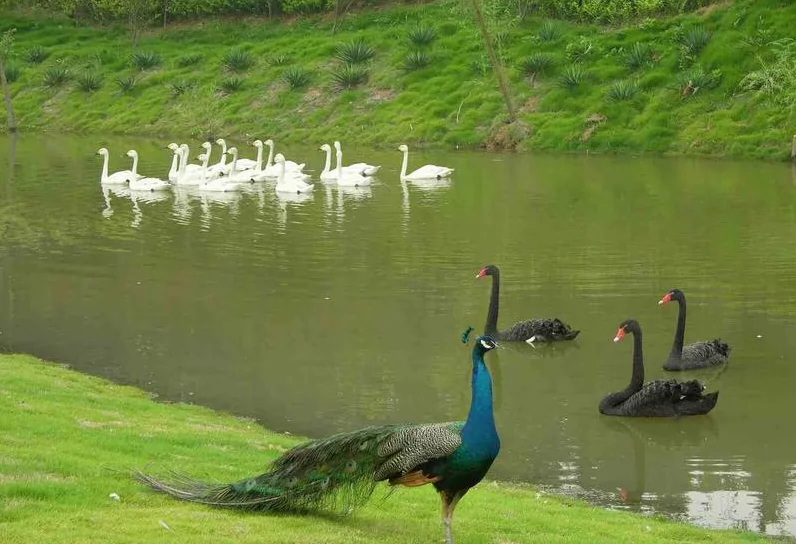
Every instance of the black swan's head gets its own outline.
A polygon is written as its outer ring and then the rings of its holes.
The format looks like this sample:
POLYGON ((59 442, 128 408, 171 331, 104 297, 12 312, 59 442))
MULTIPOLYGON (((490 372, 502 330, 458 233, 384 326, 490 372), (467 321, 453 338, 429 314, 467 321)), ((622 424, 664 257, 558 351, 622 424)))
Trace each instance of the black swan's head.
POLYGON ((476 338, 474 347, 474 351, 478 353, 483 354, 494 349, 498 347, 498 345, 490 336, 486 335, 482 335, 476 338))
POLYGON ((616 333, 613 341, 616 342, 620 341, 627 333, 636 333, 640 331, 640 327, 637 321, 633 319, 629 319, 624 321, 620 324, 619 328, 616 333))
POLYGON ((486 276, 491 276, 498 275, 499 272, 497 266, 491 264, 482 268, 477 274, 476 279, 486 276))
POLYGON ((663 304, 672 301, 672 300, 681 301, 684 299, 684 294, 681 290, 677 289, 672 289, 665 294, 661 299, 658 304, 663 304))

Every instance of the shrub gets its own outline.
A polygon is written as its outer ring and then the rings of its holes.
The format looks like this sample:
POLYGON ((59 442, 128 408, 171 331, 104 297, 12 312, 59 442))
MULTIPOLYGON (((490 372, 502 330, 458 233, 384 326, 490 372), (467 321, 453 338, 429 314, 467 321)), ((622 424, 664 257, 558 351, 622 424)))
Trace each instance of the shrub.
POLYGON ((525 75, 534 77, 539 76, 545 73, 549 73, 555 65, 555 59, 551 54, 545 53, 535 53, 522 61, 520 67, 522 71, 525 75))
POLYGON ((403 69, 408 72, 419 70, 428 66, 432 62, 430 57, 425 51, 410 51, 405 57, 403 61, 403 69))
POLYGON ((286 65, 290 62, 290 58, 284 54, 278 54, 273 57, 269 60, 269 64, 273 66, 282 66, 286 65))
POLYGON ((282 75, 282 79, 291 90, 298 89, 307 86, 311 79, 311 74, 305 70, 298 68, 290 68, 282 75))
POLYGON ((16 66, 12 65, 5 65, 5 76, 8 83, 12 83, 16 81, 19 77, 20 73, 20 69, 16 66))
POLYGON ((710 32, 702 26, 695 26, 684 32, 679 32, 675 39, 680 45, 683 59, 690 60, 696 57, 709 42, 712 36, 710 32))
POLYGON ((161 61, 161 57, 157 53, 151 52, 138 51, 131 54, 130 61, 131 65, 142 71, 150 69, 160 65, 161 61))
POLYGON ((375 50, 370 46, 366 44, 360 38, 351 42, 339 46, 336 55, 337 58, 343 62, 349 64, 364 64, 371 60, 375 55, 375 50))
POLYGON ((634 71, 652 64, 654 58, 655 52, 651 44, 635 42, 631 47, 624 59, 624 64, 629 70, 634 71))
POLYGON ((128 94, 132 92, 136 87, 138 83, 138 79, 133 75, 117 79, 116 84, 118 88, 120 94, 128 94))
POLYGON ((102 79, 100 75, 94 72, 87 71, 80 74, 77 78, 77 87, 84 92, 88 93, 96 91, 102 87, 102 79))
POLYGON ((722 72, 717 68, 706 72, 702 66, 698 65, 692 69, 682 73, 678 77, 678 87, 680 88, 681 98, 685 99, 695 94, 701 90, 709 90, 715 88, 721 83, 722 77, 722 72))
POLYGON ((71 77, 71 73, 67 68, 58 66, 49 68, 45 71, 44 78, 44 84, 48 87, 55 87, 60 86, 67 82, 71 77))
POLYGON ((623 80, 621 81, 617 81, 610 85, 606 93, 606 98, 610 101, 618 101, 631 100, 637 93, 638 89, 638 85, 635 81, 623 80))
POLYGON ((244 72, 254 64, 254 60, 249 52, 241 50, 235 50, 237 51, 232 51, 226 54, 223 59, 223 65, 229 70, 236 73, 244 72))
POLYGON ((574 64, 565 68, 559 79, 559 85, 570 90, 574 90, 587 80, 588 74, 580 65, 574 64))
POLYGON ((339 90, 354 88, 367 82, 368 76, 368 71, 366 68, 349 65, 345 65, 332 74, 334 87, 339 90))
POLYGON ((233 76, 233 77, 224 78, 219 82, 218 90, 228 94, 238 91, 242 87, 244 80, 241 78, 233 76))
POLYGON ((547 42, 551 42, 557 40, 561 35, 561 31, 558 25, 552 21, 547 20, 542 23, 537 33, 537 36, 540 41, 547 42))
POLYGON ((771 62, 765 62, 759 58, 760 68, 745 75, 739 84, 739 89, 754 91, 770 99, 776 103, 785 104, 792 106, 796 100, 796 39, 786 38, 772 42, 774 57, 771 62))
POLYGON ((48 56, 48 52, 39 46, 33 46, 25 51, 24 56, 25 61, 30 64, 39 64, 43 62, 48 56))
POLYGON ((430 46, 436 40, 436 33, 434 29, 421 23, 417 26, 409 30, 408 35, 409 40, 416 48, 422 48, 430 46))
POLYGON ((191 66, 196 64, 203 58, 197 54, 191 54, 182 57, 177 60, 177 66, 183 68, 191 66))
POLYGON ((578 41, 567 44, 566 49, 566 55, 567 59, 574 63, 580 62, 590 55, 594 55, 596 51, 591 41, 585 37, 581 36, 578 41))

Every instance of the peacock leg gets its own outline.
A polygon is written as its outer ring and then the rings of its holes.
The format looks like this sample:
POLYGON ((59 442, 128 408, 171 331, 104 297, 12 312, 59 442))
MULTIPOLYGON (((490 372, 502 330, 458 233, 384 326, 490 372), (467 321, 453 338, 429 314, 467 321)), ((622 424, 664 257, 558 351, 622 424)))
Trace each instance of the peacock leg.
POLYGON ((457 492, 450 493, 441 490, 440 495, 442 502, 442 514, 445 531, 446 544, 453 544, 452 527, 452 519, 455 507, 463 495, 463 493, 457 492))

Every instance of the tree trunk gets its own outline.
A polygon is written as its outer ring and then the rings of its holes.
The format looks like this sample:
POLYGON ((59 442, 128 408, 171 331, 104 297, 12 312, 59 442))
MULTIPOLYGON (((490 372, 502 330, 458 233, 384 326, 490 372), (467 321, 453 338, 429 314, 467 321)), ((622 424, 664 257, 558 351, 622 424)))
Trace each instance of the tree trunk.
POLYGON ((8 129, 10 133, 15 133, 17 129, 10 92, 5 73, 5 62, 1 55, 0 58, 0 87, 2 87, 7 114, 8 124, 8 129))
POLYGON ((511 99, 508 81, 504 72, 502 64, 497 56, 480 7, 479 0, 472 0, 477 24, 482 34, 486 49, 495 74, 509 114, 509 122, 516 121, 516 112, 511 99))

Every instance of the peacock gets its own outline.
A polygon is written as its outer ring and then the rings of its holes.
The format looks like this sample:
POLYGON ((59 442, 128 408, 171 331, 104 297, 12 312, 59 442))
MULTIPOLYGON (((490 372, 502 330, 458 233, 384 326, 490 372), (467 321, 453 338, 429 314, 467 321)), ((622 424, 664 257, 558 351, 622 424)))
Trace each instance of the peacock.
POLYGON ((455 507, 468 490, 483 479, 499 452, 500 442, 493 415, 491 378, 484 362, 484 354, 498 346, 492 338, 486 335, 477 337, 472 352, 472 395, 467 421, 424 424, 393 424, 372 426, 297 445, 274 461, 265 473, 230 484, 208 484, 175 473, 170 480, 159 480, 136 469, 134 477, 154 489, 179 499, 213 506, 255 511, 309 513, 322 510, 345 513, 367 501, 380 481, 386 480, 390 486, 402 485, 412 487, 432 484, 440 494, 446 543, 453 544, 451 524, 455 507))

